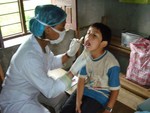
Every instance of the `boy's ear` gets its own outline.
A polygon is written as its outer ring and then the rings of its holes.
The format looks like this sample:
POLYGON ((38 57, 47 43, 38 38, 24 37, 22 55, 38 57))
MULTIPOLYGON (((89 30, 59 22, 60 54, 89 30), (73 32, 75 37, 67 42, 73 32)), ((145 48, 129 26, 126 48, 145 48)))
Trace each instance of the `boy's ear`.
POLYGON ((108 41, 102 41, 101 45, 102 45, 103 48, 107 46, 108 45, 108 41))

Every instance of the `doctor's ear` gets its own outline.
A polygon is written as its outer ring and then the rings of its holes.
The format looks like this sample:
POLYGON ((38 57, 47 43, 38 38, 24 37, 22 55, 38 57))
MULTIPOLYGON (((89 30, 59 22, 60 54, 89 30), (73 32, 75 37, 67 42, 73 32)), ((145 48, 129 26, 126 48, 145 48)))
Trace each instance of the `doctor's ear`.
POLYGON ((52 35, 55 34, 55 33, 51 27, 49 26, 45 26, 45 31, 46 35, 47 33, 52 35))
POLYGON ((50 26, 45 26, 45 32, 46 36, 56 38, 60 37, 59 36, 59 34, 53 30, 50 26))
POLYGON ((52 28, 48 26, 45 26, 45 31, 48 32, 52 31, 52 28))

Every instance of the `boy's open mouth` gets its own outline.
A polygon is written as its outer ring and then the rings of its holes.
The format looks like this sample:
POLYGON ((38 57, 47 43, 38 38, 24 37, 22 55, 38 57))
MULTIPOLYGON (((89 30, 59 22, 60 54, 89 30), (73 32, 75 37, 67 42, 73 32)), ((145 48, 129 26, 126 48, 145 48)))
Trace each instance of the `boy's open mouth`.
POLYGON ((85 42, 84 46, 88 48, 89 47, 92 45, 88 42, 85 42))

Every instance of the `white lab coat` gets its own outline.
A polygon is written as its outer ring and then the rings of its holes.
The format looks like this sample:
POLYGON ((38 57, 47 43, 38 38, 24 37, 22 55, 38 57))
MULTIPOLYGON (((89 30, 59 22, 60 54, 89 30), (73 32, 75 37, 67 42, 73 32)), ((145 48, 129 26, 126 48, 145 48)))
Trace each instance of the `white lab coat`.
POLYGON ((13 56, 11 60, 11 62, 6 74, 6 77, 3 84, 3 88, 0 95, 0 105, 2 112, 3 113, 49 113, 49 111, 40 104, 37 99, 38 94, 41 92, 48 98, 56 97, 58 95, 62 92, 68 87, 63 81, 63 79, 59 79, 55 80, 49 77, 48 77, 47 73, 49 69, 51 70, 53 69, 62 67, 62 63, 61 59, 62 55, 54 56, 54 55, 49 49, 47 45, 46 49, 46 53, 43 53, 42 50, 34 36, 31 36, 26 42, 21 45, 17 51, 13 56))

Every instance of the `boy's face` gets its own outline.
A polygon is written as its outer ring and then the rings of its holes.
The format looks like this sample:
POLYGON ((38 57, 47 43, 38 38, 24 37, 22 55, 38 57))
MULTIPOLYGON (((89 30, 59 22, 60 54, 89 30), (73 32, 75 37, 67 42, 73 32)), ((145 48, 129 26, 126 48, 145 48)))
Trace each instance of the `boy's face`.
POLYGON ((103 46, 102 35, 100 31, 99 29, 98 31, 98 29, 94 27, 90 27, 88 30, 86 36, 85 34, 84 44, 85 48, 89 50, 91 52, 97 52, 103 50, 104 47, 103 46))

